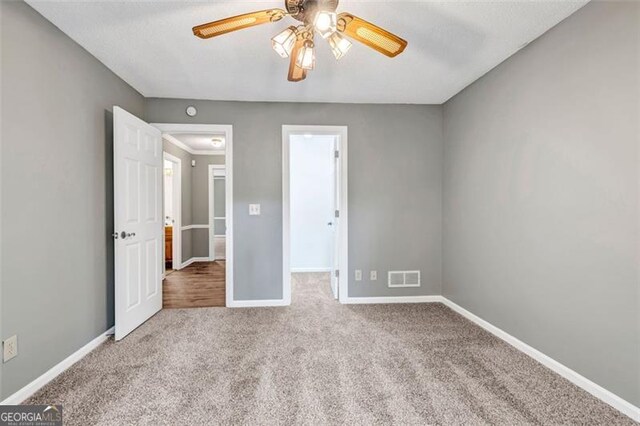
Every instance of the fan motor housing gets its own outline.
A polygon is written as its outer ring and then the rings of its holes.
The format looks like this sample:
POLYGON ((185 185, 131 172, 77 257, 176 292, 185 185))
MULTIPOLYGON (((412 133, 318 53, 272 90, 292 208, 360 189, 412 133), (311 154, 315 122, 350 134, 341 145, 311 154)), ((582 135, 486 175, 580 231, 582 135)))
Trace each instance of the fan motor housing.
POLYGON ((320 10, 323 11, 335 12, 338 6, 339 0, 285 0, 286 9, 292 16, 294 18, 306 24, 311 24, 316 12, 320 10))

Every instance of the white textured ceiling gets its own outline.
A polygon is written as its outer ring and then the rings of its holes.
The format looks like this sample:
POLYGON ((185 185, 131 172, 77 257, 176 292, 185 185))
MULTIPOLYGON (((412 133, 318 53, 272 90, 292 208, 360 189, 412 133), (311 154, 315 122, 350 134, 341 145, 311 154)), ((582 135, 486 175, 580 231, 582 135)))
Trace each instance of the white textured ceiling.
POLYGON ((225 155, 225 134, 194 134, 186 133, 172 132, 170 133, 163 133, 163 138, 167 141, 188 152, 195 155, 225 155), (221 146, 217 147, 212 144, 214 139, 222 142, 221 146))
POLYGON ((284 6, 284 1, 219 1, 207 3, 198 2, 134 1, 71 1, 28 1, 28 3, 145 96, 220 100, 440 104, 584 5, 588 0, 480 1, 456 1, 392 0, 382 1, 342 0, 337 11, 348 11, 398 34, 409 42, 406 51, 395 59, 390 59, 359 43, 338 63, 324 42, 317 36, 318 51, 316 68, 302 83, 291 83, 286 80, 288 63, 271 49, 269 38, 296 21, 289 17, 279 22, 231 33, 209 40, 202 40, 192 36, 191 27, 198 24, 251 11, 284 6))
POLYGON ((225 152, 224 135, 213 135, 172 133, 170 135, 184 144, 194 151, 218 151, 223 153, 225 152), (212 144, 214 139, 222 142, 221 146, 216 147, 212 144))

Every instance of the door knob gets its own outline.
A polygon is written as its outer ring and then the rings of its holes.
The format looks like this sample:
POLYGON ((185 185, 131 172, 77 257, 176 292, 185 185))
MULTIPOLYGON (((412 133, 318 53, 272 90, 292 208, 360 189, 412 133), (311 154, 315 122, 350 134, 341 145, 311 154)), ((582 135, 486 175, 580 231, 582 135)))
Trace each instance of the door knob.
POLYGON ((135 236, 135 233, 128 233, 124 231, 122 231, 120 235, 121 238, 124 239, 135 236))

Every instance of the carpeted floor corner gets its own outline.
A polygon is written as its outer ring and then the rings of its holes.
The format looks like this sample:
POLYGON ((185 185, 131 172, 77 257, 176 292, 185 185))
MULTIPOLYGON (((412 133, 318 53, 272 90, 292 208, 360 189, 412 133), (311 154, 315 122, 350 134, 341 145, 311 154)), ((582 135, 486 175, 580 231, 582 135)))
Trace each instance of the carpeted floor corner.
POLYGON ((329 274, 294 274, 293 305, 285 308, 253 308, 243 309, 209 308, 162 311, 121 342, 106 342, 32 397, 27 404, 63 404, 65 425, 324 424, 440 424, 445 425, 474 424, 567 424, 630 425, 634 422, 441 304, 341 305, 330 296, 329 274))

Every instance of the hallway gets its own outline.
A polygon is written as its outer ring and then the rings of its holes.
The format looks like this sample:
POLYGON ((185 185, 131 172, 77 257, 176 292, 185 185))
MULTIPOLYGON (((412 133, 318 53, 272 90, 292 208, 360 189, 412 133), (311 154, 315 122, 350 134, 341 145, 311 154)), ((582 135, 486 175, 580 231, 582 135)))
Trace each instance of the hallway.
POLYGON ((225 307, 225 261, 214 261, 212 262, 197 262, 192 264, 181 270, 175 271, 166 276, 163 282, 163 309, 184 308, 219 307, 225 307))

